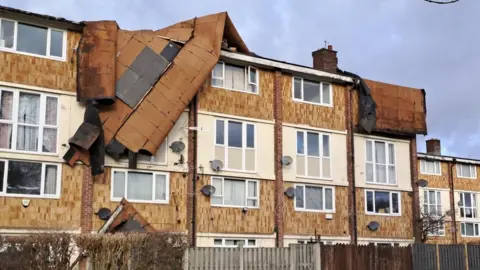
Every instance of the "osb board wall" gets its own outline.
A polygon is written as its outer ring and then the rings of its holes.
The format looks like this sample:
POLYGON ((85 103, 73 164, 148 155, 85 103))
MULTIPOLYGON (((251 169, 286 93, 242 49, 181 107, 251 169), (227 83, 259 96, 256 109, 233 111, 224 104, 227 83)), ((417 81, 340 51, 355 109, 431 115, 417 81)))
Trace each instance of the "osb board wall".
MULTIPOLYGON (((186 221, 186 203, 185 199, 187 178, 183 177, 182 173, 176 173, 170 172, 170 197, 169 204, 137 203, 132 203, 135 208, 156 230, 163 231, 169 231, 184 232, 186 229, 185 219, 186 221)), ((113 212, 119 204, 119 202, 112 202, 110 190, 111 184, 111 167, 106 167, 104 175, 100 178, 95 180, 93 190, 93 213, 104 207, 111 209, 113 212)), ((104 222, 94 215, 92 218, 93 224, 93 230, 97 231, 104 223, 104 222)))
POLYGON ((423 174, 421 172, 420 160, 419 158, 417 163, 418 173, 418 179, 423 179, 427 180, 428 184, 428 188, 443 188, 450 189, 448 180, 449 176, 448 169, 449 164, 448 163, 440 162, 441 170, 441 175, 437 175, 423 174))
MULTIPOLYGON (((349 236, 348 202, 348 187, 341 187, 337 186, 335 189, 335 207, 336 211, 332 215, 332 220, 326 220, 326 213, 312 212, 295 211, 294 206, 294 199, 289 199, 285 196, 284 203, 284 207, 285 235, 313 235, 316 233, 323 236, 349 236)), ((287 182, 284 188, 286 189, 295 185, 287 182)))
POLYGON ((427 236, 427 240, 426 243, 431 244, 453 244, 453 239, 454 239, 452 231, 453 223, 451 222, 446 221, 445 224, 445 235, 443 236, 427 236))
POLYGON ((343 131, 346 130, 345 117, 346 110, 345 109, 345 87, 333 84, 332 83, 333 103, 333 107, 319 105, 309 104, 301 102, 293 101, 292 88, 292 76, 288 74, 283 74, 282 79, 283 103, 283 122, 287 123, 305 125, 316 127, 343 131))
POLYGON ((206 80, 204 88, 198 93, 198 108, 201 110, 232 115, 246 117, 269 120, 273 120, 273 102, 274 80, 275 75, 273 71, 268 71, 259 69, 259 78, 260 82, 259 89, 259 94, 254 94, 219 88, 211 86, 211 76, 206 80))
POLYGON ((480 191, 480 181, 479 183, 480 175, 480 166, 476 165, 476 179, 457 177, 457 167, 455 164, 453 167, 453 177, 454 187, 455 191, 459 190, 468 191, 480 191))
POLYGON ((8 52, 4 52, 0 51, 0 81, 34 86, 60 90, 76 92, 76 54, 74 51, 82 34, 75 32, 68 32, 67 38, 66 61, 60 61, 8 52))
POLYGON ((264 180, 259 180, 260 188, 259 209, 250 209, 244 214, 241 207, 221 207, 211 206, 210 198, 203 195, 200 190, 203 186, 210 183, 211 176, 201 176, 197 184, 197 222, 197 228, 198 232, 220 233, 245 233, 272 234, 274 229, 274 181, 264 180))
POLYGON ((357 205, 357 221, 358 237, 381 238, 396 238, 411 239, 413 238, 412 213, 412 197, 408 195, 408 192, 401 192, 401 216, 393 216, 371 215, 366 215, 365 198, 365 189, 356 189, 357 205), (370 231, 366 226, 372 221, 377 221, 380 225, 380 229, 376 231, 370 231))
POLYGON ((28 207, 24 208, 21 200, 25 198, 0 197, 0 211, 1 215, 0 222, 0 228, 29 229, 41 229, 45 230, 52 229, 80 229, 81 196, 83 173, 83 166, 77 165, 73 168, 64 164, 62 167, 61 193, 60 199, 44 199, 30 198, 30 203, 28 207))

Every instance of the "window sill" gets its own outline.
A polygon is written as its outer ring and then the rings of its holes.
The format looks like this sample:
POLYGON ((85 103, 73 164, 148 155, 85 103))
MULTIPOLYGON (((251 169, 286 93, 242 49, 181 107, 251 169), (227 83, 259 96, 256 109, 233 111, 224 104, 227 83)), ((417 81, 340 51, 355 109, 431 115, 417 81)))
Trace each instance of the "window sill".
POLYGON ((0 193, 0 197, 5 197, 18 198, 37 199, 52 199, 56 200, 60 199, 60 195, 53 195, 49 196, 43 195, 34 195, 20 194, 16 194, 0 193))
POLYGON ((241 173, 250 174, 254 175, 252 174, 257 174, 257 172, 255 171, 247 171, 235 169, 222 168, 224 169, 220 169, 222 170, 216 172, 216 173, 223 172, 230 172, 241 173))
POLYGON ((301 103, 308 104, 312 105, 325 107, 329 108, 333 108, 334 107, 333 104, 325 104, 310 102, 297 99, 293 98, 292 97, 292 101, 295 103, 301 103))
POLYGON ((392 186, 390 187, 398 186, 398 183, 393 184, 387 183, 381 183, 367 182, 368 181, 364 182, 367 184, 365 185, 380 186, 392 186))
POLYGON ((442 176, 442 174, 431 173, 421 172, 419 173, 425 175, 438 176, 442 176))
MULTIPOLYGON (((125 199, 129 201, 127 202, 133 203, 150 204, 169 204, 169 200, 161 201, 154 201, 136 200, 131 200, 127 198, 125 199)), ((119 202, 123 199, 119 198, 111 198, 111 201, 114 202, 119 202)))
POLYGON ((52 156, 59 157, 59 153, 41 152, 36 151, 38 152, 20 150, 16 150, 10 149, 0 148, 0 152, 10 153, 25 154, 43 156, 52 156))
POLYGON ((238 92, 248 94, 255 95, 259 96, 259 90, 258 88, 256 93, 248 92, 249 91, 244 91, 236 89, 227 88, 213 85, 211 85, 211 87, 219 89, 221 89, 225 90, 238 92))
POLYGON ((211 207, 228 208, 236 208, 241 209, 245 208, 255 210, 255 209, 259 209, 259 206, 255 207, 247 206, 242 206, 226 205, 221 205, 211 204, 211 207))
POLYGON ((457 178, 464 179, 472 180, 476 180, 478 178, 476 177, 468 177, 458 176, 457 174, 457 178))
POLYGON ((296 175, 296 178, 306 179, 315 180, 333 181, 333 178, 316 177, 310 176, 306 176, 296 175))
POLYGON ((391 214, 375 213, 370 213, 366 212, 365 214, 369 216, 378 216, 393 217, 402 217, 401 213, 397 214, 391 214))
POLYGON ((334 214, 336 213, 335 210, 319 210, 303 209, 295 208, 296 213, 297 212, 301 212, 318 213, 330 214, 334 214))
POLYGON ((0 51, 16 54, 28 56, 41 58, 55 61, 62 62, 66 63, 66 58, 55 57, 49 56, 40 55, 24 52, 19 51, 11 49, 0 47, 0 51))
POLYGON ((461 235, 461 237, 468 238, 480 238, 480 235, 476 236, 473 236, 461 235))
POLYGON ((459 222, 464 223, 480 223, 480 217, 474 218, 470 218, 460 217, 458 220, 459 222))

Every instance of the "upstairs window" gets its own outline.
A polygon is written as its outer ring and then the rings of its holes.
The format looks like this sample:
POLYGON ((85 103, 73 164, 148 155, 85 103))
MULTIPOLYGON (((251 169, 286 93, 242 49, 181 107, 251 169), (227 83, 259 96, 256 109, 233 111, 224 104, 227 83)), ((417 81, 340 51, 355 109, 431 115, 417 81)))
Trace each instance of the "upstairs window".
POLYGON ((366 213, 378 215, 400 215, 400 193, 396 192, 378 191, 366 190, 366 213))
POLYGON ((215 206, 247 207, 252 208, 258 208, 259 204, 259 182, 256 180, 249 180, 233 179, 216 177, 212 177, 212 184, 215 188, 215 193, 211 197, 211 204, 215 206))
POLYGON ((0 149, 6 149, 18 151, 46 153, 57 153, 58 119, 58 97, 53 95, 0 88, 0 149))
POLYGON ((334 212, 334 201, 335 197, 334 193, 334 189, 330 187, 325 187, 317 186, 296 184, 295 187, 295 210, 305 211, 334 212))
POLYGON ((296 156, 297 175, 307 177, 331 179, 331 170, 330 135, 307 131, 297 131, 297 158, 296 156))
POLYGON ((332 97, 332 88, 331 84, 311 81, 303 79, 304 78, 294 77, 293 80, 293 100, 308 103, 327 106, 333 106, 332 97))
POLYGON ((441 166, 439 161, 434 161, 420 160, 420 166, 422 175, 423 174, 437 175, 441 175, 441 166))
POLYGON ((247 67, 234 65, 223 62, 218 62, 214 68, 212 72, 212 86, 233 90, 245 92, 250 93, 258 93, 259 87, 259 74, 257 69, 253 67, 249 66, 247 67))
POLYGON ((475 219, 478 217, 477 213, 476 194, 472 193, 460 193, 460 204, 459 202, 460 210, 460 217, 462 218, 471 219, 475 219))
POLYGON ((248 171, 253 172, 255 171, 256 157, 256 146, 255 135, 256 129, 254 124, 240 121, 232 120, 217 119, 215 123, 216 132, 215 133, 215 158, 223 162, 225 169, 236 171, 248 171))
POLYGON ((0 49, 19 52, 25 54, 43 56, 55 59, 65 60, 66 35, 65 31, 51 28, 24 23, 6 19, 0 19, 0 49))
POLYGON ((456 165, 457 173, 457 177, 466 178, 476 179, 476 167, 475 165, 463 164, 458 164, 456 165))
POLYGON ((367 140, 366 143, 366 183, 387 184, 396 184, 395 156, 394 144, 381 141, 367 140))

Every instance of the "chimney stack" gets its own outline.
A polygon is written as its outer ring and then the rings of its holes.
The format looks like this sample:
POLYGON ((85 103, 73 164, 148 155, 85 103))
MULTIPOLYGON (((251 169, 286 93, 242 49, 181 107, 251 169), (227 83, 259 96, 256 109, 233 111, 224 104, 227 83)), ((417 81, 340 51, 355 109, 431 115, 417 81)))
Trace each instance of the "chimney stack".
POLYGON ((319 70, 331 73, 336 73, 337 71, 338 62, 337 55, 337 51, 333 50, 333 46, 329 44, 327 48, 322 48, 316 51, 312 52, 313 62, 313 68, 319 70))
POLYGON ((439 139, 430 139, 426 141, 426 146, 427 154, 440 155, 441 155, 441 144, 439 139))

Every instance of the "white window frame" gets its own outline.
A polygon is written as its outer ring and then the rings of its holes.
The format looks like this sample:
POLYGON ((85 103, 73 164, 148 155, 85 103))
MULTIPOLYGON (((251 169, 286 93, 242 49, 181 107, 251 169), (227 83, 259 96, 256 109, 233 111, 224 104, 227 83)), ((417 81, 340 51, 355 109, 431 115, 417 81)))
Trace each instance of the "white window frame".
POLYGON ((114 190, 114 180, 115 172, 120 172, 125 173, 125 181, 124 194, 125 198, 130 202, 135 203, 141 203, 164 204, 169 204, 170 192, 170 173, 168 172, 153 171, 141 170, 133 170, 112 168, 111 173, 110 195, 111 201, 117 202, 122 200, 122 198, 116 197, 115 198, 113 194, 114 190), (152 200, 146 200, 130 199, 126 196, 128 196, 128 189, 127 191, 128 183, 128 173, 147 173, 152 174, 152 200), (166 191, 166 196, 165 200, 154 200, 155 194, 156 176, 161 175, 165 176, 166 186, 165 193, 166 191))
POLYGON ((222 247, 235 248, 239 246, 231 245, 227 245, 226 242, 227 240, 240 241, 244 241, 244 243, 243 247, 246 248, 253 248, 258 247, 258 243, 257 239, 253 239, 235 238, 214 238, 214 242, 213 247, 222 247), (219 245, 215 245, 215 240, 221 240, 223 244, 219 245), (248 241, 255 241, 255 245, 248 245, 248 241))
POLYGON ((294 200, 294 207, 295 211, 304 212, 312 212, 331 213, 335 213, 336 208, 335 207, 335 201, 336 197, 335 192, 335 187, 331 186, 324 186, 308 184, 295 184, 294 187, 296 193, 296 187, 303 187, 303 203, 304 207, 302 208, 297 207, 297 202, 295 197, 294 200), (322 202, 323 210, 309 209, 305 208, 306 206, 306 187, 322 188, 322 202), (331 189, 332 191, 332 209, 330 210, 325 209, 326 203, 325 189, 331 189))
POLYGON ((463 237, 479 237, 480 235, 480 223, 474 222, 461 222, 461 227, 460 229, 462 238, 463 237), (466 224, 473 224, 474 234, 475 235, 466 235, 466 224))
MULTIPOLYGON (((296 102, 300 102, 303 103, 316 105, 329 107, 333 107, 333 85, 329 83, 321 82, 317 82, 319 83, 320 99, 320 103, 313 102, 307 101, 304 100, 304 78, 296 76, 292 76, 292 100, 296 102), (295 98, 295 79, 297 79, 301 80, 301 98, 295 98), (330 99, 329 103, 324 102, 323 97, 323 85, 329 85, 329 95, 330 99)), ((313 81, 316 82, 318 81, 313 81)))
POLYGON ((300 178, 316 179, 329 180, 333 180, 332 161, 332 144, 331 142, 332 138, 331 134, 318 132, 309 130, 305 130, 297 129, 295 134, 296 146, 296 155, 295 157, 299 156, 303 156, 305 161, 304 167, 305 175, 300 175, 296 169, 296 176, 300 178), (312 133, 319 135, 319 156, 312 156, 308 155, 308 147, 307 134, 312 133), (315 158, 319 160, 320 175, 319 177, 313 176, 308 176, 308 158, 315 158), (302 131, 303 135, 304 145, 303 154, 298 153, 298 133, 302 131), (324 177, 323 159, 329 159, 330 168, 329 169, 330 173, 330 177, 324 177), (324 156, 323 141, 323 136, 328 136, 328 140, 329 156, 324 156))
MULTIPOLYGON (((259 95, 260 91, 260 83, 259 70, 257 67, 249 66, 243 66, 245 75, 245 87, 247 87, 243 90, 229 88, 225 87, 225 65, 232 65, 234 64, 227 63, 224 61, 220 61, 216 64, 221 64, 222 66, 222 77, 216 77, 213 75, 213 71, 212 69, 211 76, 211 86, 216 88, 220 88, 228 90, 240 92, 250 94, 259 95), (256 82, 251 82, 250 79, 250 73, 253 68, 256 72, 256 82), (213 84, 213 79, 220 80, 222 81, 222 86, 218 86, 213 84), (248 89, 248 85, 252 85, 256 87, 256 91, 251 93, 248 89)), ((242 65, 234 65, 239 67, 242 65)))
POLYGON ((241 120, 234 119, 218 118, 214 118, 214 134, 213 138, 214 142, 214 146, 224 147, 224 156, 225 162, 224 166, 223 171, 239 172, 250 173, 254 174, 257 170, 257 149, 257 126, 255 123, 241 120), (228 145, 228 121, 240 123, 242 124, 242 147, 236 147, 228 145), (235 149, 241 149, 243 158, 242 161, 242 169, 235 169, 229 168, 228 155, 228 148, 235 149), (246 149, 253 150, 255 153, 255 159, 254 170, 246 170, 246 149), (216 138, 217 140, 217 121, 224 121, 224 144, 218 144, 216 138), (254 147, 247 147, 247 125, 252 125, 254 129, 254 147))
POLYGON ((378 140, 372 139, 367 139, 365 142, 365 180, 366 184, 396 186, 398 185, 397 168, 396 162, 397 160, 397 151, 394 143, 389 141, 378 140), (378 163, 378 165, 382 165, 386 166, 386 170, 387 182, 383 183, 378 182, 377 177, 376 158, 375 143, 377 142, 385 144, 385 155, 386 163, 384 164, 378 163), (369 181, 367 173, 367 164, 371 164, 373 168, 373 181, 369 181), (390 174, 389 169, 390 165, 394 167, 395 183, 390 183, 390 174), (370 141, 372 145, 372 161, 368 161, 368 149, 367 145, 370 141), (394 156, 394 160, 393 164, 390 163, 389 146, 391 145, 393 146, 394 156))
POLYGON ((476 165, 470 164, 465 164, 461 163, 463 164, 456 164, 457 177, 460 178, 475 179, 477 178, 476 165), (473 175, 471 177, 463 176, 461 174, 461 170, 462 172, 464 171, 460 169, 463 167, 461 166, 469 166, 470 173, 473 175))
POLYGON ((431 160, 427 160, 421 159, 420 162, 420 166, 421 174, 430 175, 442 175, 441 167, 441 163, 439 161, 431 160), (433 169, 434 167, 434 172, 427 172, 427 166, 426 166, 428 162, 433 162, 434 164, 433 169))
POLYGON ((364 197, 365 213, 368 215, 389 216, 402 216, 402 203, 401 192, 392 191, 386 190, 376 190, 366 189, 364 193, 364 197), (376 213, 375 211, 376 207, 375 202, 375 192, 385 192, 389 193, 389 198, 391 213, 376 213), (373 192, 373 213, 372 211, 368 211, 367 199, 367 192, 373 192), (398 213, 392 213, 393 209, 393 198, 392 194, 397 194, 398 200, 398 213))
POLYGON ((0 159, 0 161, 5 162, 5 165, 3 179, 3 190, 0 190, 0 197, 10 197, 33 198, 56 199, 60 199, 61 193, 61 189, 62 167, 60 163, 43 162, 27 160, 16 160, 0 159), (7 193, 8 173, 9 161, 20 162, 41 163, 42 165, 41 178, 40 195, 23 194, 7 193), (47 165, 55 166, 57 167, 56 186, 56 194, 44 194, 45 182, 45 170, 47 165))
POLYGON ((67 40, 68 31, 62 30, 63 29, 54 28, 39 24, 34 24, 27 22, 9 19, 8 18, 0 17, 0 28, 3 20, 9 21, 14 23, 14 41, 13 48, 0 47, 0 51, 10 52, 13 53, 30 56, 66 62, 67 47, 67 43, 68 39, 67 40), (21 51, 17 51, 18 27, 19 22, 20 23, 46 28, 47 28, 47 38, 46 51, 46 55, 36 54, 21 51), (62 32, 63 34, 63 39, 62 46, 63 44, 62 53, 62 57, 50 56, 51 30, 62 32))
POLYGON ((460 195, 460 199, 461 205, 459 205, 460 211, 460 218, 463 220, 475 220, 479 219, 479 215, 477 207, 477 194, 473 192, 460 192, 459 195, 460 195), (466 195, 470 196, 470 199, 472 203, 472 206, 470 207, 465 206, 465 196, 468 196, 466 195), (472 216, 474 217, 466 217, 466 210, 469 209, 472 211, 472 216), (462 216, 462 208, 463 210, 464 216, 462 216))
MULTIPOLYGON (((441 199, 441 191, 437 190, 427 189, 423 189, 424 194, 423 199, 424 201, 422 210, 426 216, 433 216, 440 218, 443 216, 442 204, 441 199), (440 209, 440 215, 437 213, 434 215, 430 212, 430 206, 434 206, 437 212, 438 212, 439 207, 440 209), (434 192, 434 203, 430 203, 430 192, 434 192), (425 213, 425 207, 429 210, 425 213), (438 198, 440 198, 440 201, 438 201, 438 198)), ((442 222, 442 228, 437 227, 437 231, 435 232, 430 231, 429 230, 428 235, 435 236, 445 236, 445 224, 446 223, 442 222)))
POLYGON ((26 153, 24 154, 32 153, 50 156, 58 156, 60 145, 60 130, 59 126, 60 116, 60 96, 52 94, 8 87, 0 86, 0 99, 3 91, 13 92, 12 120, 0 119, 0 123, 3 123, 12 125, 12 138, 11 143, 12 147, 11 149, 5 148, 0 148, 0 152, 5 152, 26 153), (34 94, 40 96, 39 121, 38 125, 20 123, 21 126, 34 126, 39 128, 38 135, 38 146, 37 151, 19 150, 16 149, 17 145, 18 120, 19 100, 20 93, 34 94), (42 152, 43 140, 43 132, 44 128, 54 128, 57 130, 56 139, 57 144, 56 147, 56 152, 42 152), (56 125, 49 125, 45 124, 46 103, 47 97, 56 98, 57 100, 57 114, 56 125))
POLYGON ((211 195, 211 198, 222 198, 222 204, 216 204, 211 202, 211 206, 218 207, 240 208, 259 209, 260 207, 260 181, 258 180, 246 179, 242 179, 230 177, 220 177, 212 176, 210 180, 210 184, 213 186, 213 181, 214 179, 221 180, 222 182, 222 188, 221 195, 219 195, 218 191, 211 195), (241 206, 235 205, 228 205, 224 204, 224 195, 225 179, 227 180, 240 181, 244 181, 245 183, 245 205, 241 206), (257 192, 257 196, 255 197, 248 196, 248 184, 251 183, 255 183, 257 192), (248 206, 248 200, 256 200, 258 205, 254 206, 248 206))

